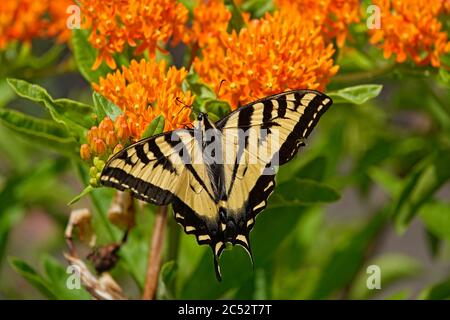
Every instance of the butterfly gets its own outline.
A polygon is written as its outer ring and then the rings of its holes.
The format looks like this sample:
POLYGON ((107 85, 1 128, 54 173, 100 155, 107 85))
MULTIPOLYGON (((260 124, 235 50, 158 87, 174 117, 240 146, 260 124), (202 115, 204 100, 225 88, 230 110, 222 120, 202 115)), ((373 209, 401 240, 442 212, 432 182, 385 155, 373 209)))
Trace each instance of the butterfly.
POLYGON ((118 152, 106 163, 100 178, 101 184, 121 190, 129 190, 133 196, 143 201, 157 205, 172 205, 175 219, 184 229, 187 234, 194 234, 200 245, 206 244, 212 248, 217 279, 221 280, 219 258, 228 243, 242 246, 252 258, 249 235, 255 223, 256 216, 267 206, 267 201, 275 187, 275 174, 277 167, 291 160, 297 153, 321 117, 332 104, 331 98, 321 92, 310 90, 294 90, 266 97, 239 108, 215 123, 209 120, 207 113, 199 113, 191 128, 174 130, 141 140, 118 152))

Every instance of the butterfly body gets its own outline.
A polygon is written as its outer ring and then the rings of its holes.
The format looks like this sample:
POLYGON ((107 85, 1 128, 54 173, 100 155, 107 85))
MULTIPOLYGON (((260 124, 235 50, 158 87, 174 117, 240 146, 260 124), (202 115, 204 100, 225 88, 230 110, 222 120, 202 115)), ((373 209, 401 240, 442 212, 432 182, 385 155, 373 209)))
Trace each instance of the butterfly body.
POLYGON ((110 159, 102 172, 101 184, 123 190, 130 190, 134 196, 144 201, 158 205, 172 204, 176 221, 182 226, 187 234, 195 234, 198 244, 208 244, 213 250, 215 267, 217 278, 221 278, 218 260, 227 243, 242 245, 251 256, 249 234, 255 222, 256 215, 266 207, 268 198, 275 188, 275 169, 293 158, 321 116, 332 103, 331 99, 320 92, 308 90, 294 90, 265 98, 238 109, 216 123, 211 122, 206 114, 200 113, 193 125, 194 129, 181 129, 144 139, 124 149, 110 159))

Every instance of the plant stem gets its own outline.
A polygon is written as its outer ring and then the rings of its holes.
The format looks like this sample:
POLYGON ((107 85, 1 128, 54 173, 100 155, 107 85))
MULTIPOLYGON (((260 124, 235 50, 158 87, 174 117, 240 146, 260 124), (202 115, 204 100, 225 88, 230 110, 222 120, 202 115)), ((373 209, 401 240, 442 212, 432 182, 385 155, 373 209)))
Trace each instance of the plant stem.
POLYGON ((450 116, 450 109, 448 105, 435 91, 433 87, 428 81, 424 80, 422 81, 424 85, 433 98, 438 104, 445 113, 449 116, 450 116))
POLYGON ((175 219, 170 219, 170 221, 168 221, 168 230, 169 240, 167 257, 167 261, 177 260, 180 238, 180 228, 176 222, 175 219))
MULTIPOLYGON (((91 200, 97 214, 102 222, 102 227, 103 225, 108 233, 108 234, 110 242, 114 242, 116 237, 106 216, 106 211, 105 213, 97 197, 91 191, 90 196, 91 200)), ((74 160, 73 162, 76 168, 81 181, 82 181, 83 185, 87 185, 88 183, 85 173, 82 166, 76 161, 74 160)))
POLYGON ((167 206, 162 206, 157 209, 156 215, 152 238, 150 243, 148 259, 146 279, 145 283, 143 296, 143 300, 151 300, 155 299, 156 295, 159 274, 161 263, 161 256, 164 240, 167 216, 167 206))
MULTIPOLYGON (((362 260, 358 266, 358 270, 359 270, 366 265, 368 261, 373 258, 373 256, 379 252, 381 246, 383 245, 385 236, 387 231, 387 225, 386 220, 383 224, 372 238, 370 242, 367 246, 364 253, 362 260)), ((339 295, 339 299, 344 300, 348 300, 352 289, 354 286, 357 279, 358 271, 353 276, 351 280, 344 286, 339 295)))
MULTIPOLYGON (((174 219, 169 219, 168 224, 168 242, 167 261, 173 261, 178 262, 178 255, 181 236, 181 228, 174 219)), ((169 291, 174 294, 176 290, 176 279, 177 273, 175 273, 174 278, 169 282, 168 287, 169 291)))
POLYGON ((354 82, 360 82, 364 81, 365 82, 370 81, 376 78, 386 75, 390 73, 395 69, 396 65, 394 62, 378 69, 367 71, 357 72, 353 73, 341 74, 336 75, 333 79, 333 82, 343 83, 354 82))

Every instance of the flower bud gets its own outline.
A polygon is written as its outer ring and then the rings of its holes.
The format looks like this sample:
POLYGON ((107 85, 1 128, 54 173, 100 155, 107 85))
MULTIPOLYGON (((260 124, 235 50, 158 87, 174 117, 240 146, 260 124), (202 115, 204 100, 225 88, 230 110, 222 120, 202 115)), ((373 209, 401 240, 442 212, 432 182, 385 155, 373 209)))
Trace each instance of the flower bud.
POLYGON ((98 172, 101 172, 103 169, 105 165, 105 162, 96 157, 93 162, 95 167, 97 168, 98 172))
POLYGON ((119 128, 117 132, 117 137, 121 140, 123 141, 128 139, 129 138, 131 133, 130 134, 130 130, 127 123, 123 123, 119 128))
POLYGON ((113 154, 116 154, 117 153, 123 149, 123 145, 122 144, 118 144, 114 147, 113 154))
POLYGON ((98 137, 98 128, 95 126, 88 131, 87 136, 87 141, 90 146, 93 147, 94 143, 94 139, 98 137))
POLYGON ((114 126, 112 121, 110 118, 106 117, 101 122, 99 126, 100 136, 100 138, 105 139, 106 139, 106 137, 109 132, 114 130, 114 126))
POLYGON ((88 144, 82 144, 80 148, 80 155, 81 159, 86 161, 91 159, 91 153, 90 148, 88 144))
POLYGON ((96 175, 98 172, 97 168, 95 167, 97 166, 92 166, 89 171, 89 177, 96 177, 96 175))
POLYGON ((117 138, 115 133, 112 129, 111 131, 109 131, 106 137, 106 143, 108 147, 114 147, 117 143, 117 138))
POLYGON ((106 151, 107 148, 105 142, 101 139, 97 138, 95 139, 94 140, 94 150, 97 155, 103 155, 106 151))
POLYGON ((89 183, 91 186, 96 187, 98 186, 98 182, 96 178, 90 178, 89 183))

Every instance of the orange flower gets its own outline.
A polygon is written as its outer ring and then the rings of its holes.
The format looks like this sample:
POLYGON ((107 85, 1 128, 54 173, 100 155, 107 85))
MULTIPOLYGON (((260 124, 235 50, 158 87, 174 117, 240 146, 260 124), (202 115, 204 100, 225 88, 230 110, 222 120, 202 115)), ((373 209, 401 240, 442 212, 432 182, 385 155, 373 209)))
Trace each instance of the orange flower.
POLYGON ((377 44, 384 49, 384 58, 389 58, 395 53, 397 63, 405 62, 409 56, 417 65, 425 65, 430 64, 435 67, 440 67, 440 56, 446 53, 450 52, 450 43, 447 38, 447 34, 441 30, 442 26, 438 19, 439 14, 444 12, 444 2, 440 0, 375 0, 373 3, 379 6, 381 10, 382 24, 380 29, 370 30, 371 36, 370 43, 377 44))
MULTIPOLYGON (((178 128, 181 128, 190 123, 191 108, 184 108, 183 104, 177 101, 177 98, 182 101, 185 105, 192 105, 194 97, 189 91, 184 93, 181 88, 181 84, 187 75, 187 71, 183 68, 179 70, 172 66, 167 70, 165 61, 158 62, 152 61, 145 61, 143 58, 139 63, 133 59, 129 67, 123 67, 122 72, 118 70, 114 73, 108 74, 106 78, 101 78, 98 84, 93 84, 94 89, 119 106, 124 112, 128 126, 128 128, 115 128, 120 141, 121 134, 126 136, 125 131, 128 130, 133 140, 139 140, 147 127, 158 115, 163 115, 165 120, 164 132, 178 128)), ((105 132, 112 131, 109 127, 105 132)))
POLYGON ((360 21, 360 15, 359 11, 360 7, 360 0, 299 0, 295 1, 287 0, 275 0, 276 3, 281 11, 284 11, 288 14, 297 15, 297 19, 305 19, 314 21, 315 25, 322 28, 322 33, 326 40, 329 41, 335 39, 338 46, 341 47, 344 45, 348 32, 348 28, 351 23, 356 23, 360 21))
POLYGON ((314 26, 310 20, 298 19, 297 15, 276 12, 273 16, 267 13, 263 19, 250 21, 246 27, 240 30, 240 34, 221 32, 218 37, 218 41, 209 42, 202 52, 202 58, 195 58, 194 67, 204 82, 217 89, 222 80, 226 80, 222 86, 220 98, 229 101, 233 109, 240 105, 244 104, 267 95, 291 89, 305 88, 314 89, 323 89, 329 78, 337 72, 338 67, 333 65, 332 57, 334 50, 331 44, 326 45, 320 34, 322 29, 314 26))
POLYGON ((195 43, 196 41, 201 46, 205 45, 206 42, 213 41, 222 32, 226 32, 230 20, 232 15, 227 9, 224 4, 224 1, 220 0, 204 0, 199 5, 194 8, 194 18, 191 32, 190 41, 195 43))
POLYGON ((183 5, 172 0, 80 0, 82 7, 83 15, 86 19, 85 27, 90 27, 92 31, 89 38, 90 44, 99 51, 92 69, 97 69, 104 60, 111 69, 117 68, 112 54, 124 51, 126 45, 137 47, 134 54, 138 55, 147 50, 152 57, 160 44, 172 39, 174 44, 183 38, 188 17, 188 11, 183 5))
POLYGON ((98 127, 96 125, 90 129, 87 134, 87 143, 80 146, 80 155, 83 160, 87 161, 92 160, 92 157, 106 158, 110 154, 121 149, 123 145, 129 144, 130 140, 130 132, 126 118, 123 114, 116 118, 114 122, 108 117, 104 118, 100 123, 98 127))
POLYGON ((60 0, 56 1, 46 0, 37 1, 31 0, 10 0, 6 1, 0 1, 0 49, 4 48, 12 41, 16 40, 24 42, 31 42, 32 39, 39 38, 56 37, 59 42, 67 41, 71 33, 66 26, 66 21, 68 17, 66 11, 68 6, 73 4, 73 0, 60 0))

